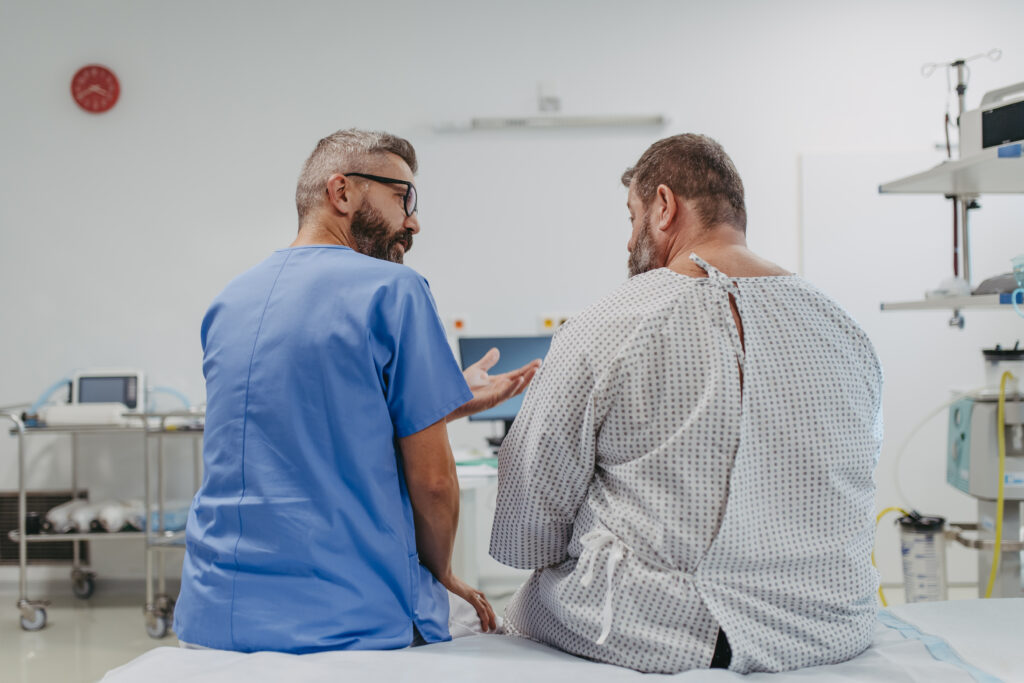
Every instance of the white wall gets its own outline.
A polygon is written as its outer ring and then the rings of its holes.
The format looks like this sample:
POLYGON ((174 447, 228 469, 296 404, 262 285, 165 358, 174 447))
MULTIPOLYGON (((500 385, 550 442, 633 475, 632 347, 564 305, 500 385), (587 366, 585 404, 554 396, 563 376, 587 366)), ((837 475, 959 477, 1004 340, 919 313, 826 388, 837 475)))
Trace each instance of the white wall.
MULTIPOLYGON (((198 327, 207 302, 231 277, 291 240, 295 227, 292 193, 298 168, 319 137, 343 126, 379 127, 410 137, 420 153, 421 234, 407 263, 429 277, 443 315, 467 315, 476 334, 533 332, 539 312, 578 310, 623 281, 628 228, 619 174, 658 136, 685 131, 706 132, 720 140, 736 161, 747 186, 751 246, 788 268, 800 268, 800 156, 813 153, 929 151, 940 138, 945 86, 943 74, 922 80, 920 65, 1003 47, 1003 61, 975 63, 969 94, 973 106, 985 90, 1024 80, 1024 53, 1017 46, 1024 5, 1015 0, 964 3, 917 0, 902 2, 544 2, 194 2, 0 2, 0 286, 8 299, 0 315, 0 405, 32 400, 41 389, 78 366, 135 365, 146 369, 155 383, 177 387, 197 402, 203 398, 198 327), (432 123, 476 115, 530 113, 540 80, 555 82, 567 113, 661 112, 672 120, 665 130, 433 133, 432 123), (111 66, 122 82, 121 102, 99 117, 79 111, 68 94, 74 70, 93 61, 111 66)), ((32 485, 60 485, 67 470, 56 443, 33 460, 32 485)), ((129 468, 98 465, 82 474, 94 489, 124 490, 136 481, 129 468)), ((13 439, 0 441, 0 489, 14 488, 13 439)), ((452 430, 455 442, 470 446, 484 429, 460 424, 452 430)), ((922 337, 953 334, 938 320, 913 327, 922 337)), ((889 402, 929 401, 909 382, 889 402)), ((136 560, 117 559, 99 571, 137 573, 136 560)), ((974 361, 935 356, 934 366, 974 361)), ((916 267, 912 253, 903 255, 909 272, 916 267)), ((923 271, 919 290, 934 284, 923 271)), ((906 351, 879 349, 890 358, 906 351)))

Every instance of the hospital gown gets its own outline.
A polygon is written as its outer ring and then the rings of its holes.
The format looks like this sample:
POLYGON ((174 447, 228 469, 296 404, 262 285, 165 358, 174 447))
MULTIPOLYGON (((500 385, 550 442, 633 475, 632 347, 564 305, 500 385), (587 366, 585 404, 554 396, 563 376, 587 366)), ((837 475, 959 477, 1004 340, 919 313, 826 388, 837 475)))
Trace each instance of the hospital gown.
POLYGON ((499 455, 499 493, 490 554, 504 564, 535 570, 505 611, 508 631, 546 642, 578 655, 647 672, 676 672, 710 665, 719 628, 728 636, 735 672, 775 671, 846 661, 872 642, 877 575, 872 566, 874 471, 881 444, 881 368, 867 335, 841 307, 798 276, 729 278, 694 255, 690 256, 709 276, 695 279, 662 268, 635 277, 561 328, 499 455), (729 294, 734 295, 745 335, 743 347, 730 309, 729 294))

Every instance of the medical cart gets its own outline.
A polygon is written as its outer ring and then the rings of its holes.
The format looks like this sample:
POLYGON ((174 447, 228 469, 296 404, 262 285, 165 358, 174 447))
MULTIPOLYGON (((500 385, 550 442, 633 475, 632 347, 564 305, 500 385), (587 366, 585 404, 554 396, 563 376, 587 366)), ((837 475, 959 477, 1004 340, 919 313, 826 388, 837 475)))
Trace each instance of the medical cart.
POLYGON ((203 413, 194 412, 166 412, 162 413, 125 413, 130 422, 126 426, 104 425, 72 425, 29 427, 15 414, 0 413, 0 417, 14 423, 10 433, 18 438, 18 529, 9 533, 9 538, 18 543, 19 563, 19 598, 17 604, 22 628, 31 631, 39 630, 46 626, 48 601, 29 599, 27 585, 28 543, 73 542, 72 589, 75 596, 87 600, 93 594, 95 574, 81 566, 81 541, 142 541, 146 555, 146 599, 144 608, 146 632, 153 638, 163 638, 167 633, 172 620, 174 601, 166 592, 166 578, 163 554, 168 549, 184 549, 184 531, 172 532, 165 530, 164 442, 169 438, 189 438, 192 444, 193 489, 198 489, 201 472, 201 445, 203 413), (135 443, 144 464, 144 531, 54 533, 26 534, 27 492, 25 479, 27 442, 30 435, 68 435, 70 439, 72 501, 78 498, 78 462, 79 440, 87 435, 136 435, 135 443), (155 459, 156 479, 154 508, 150 452, 153 441, 156 448, 155 459), (176 425, 168 420, 186 421, 176 425), (153 525, 154 510, 158 523, 153 525))

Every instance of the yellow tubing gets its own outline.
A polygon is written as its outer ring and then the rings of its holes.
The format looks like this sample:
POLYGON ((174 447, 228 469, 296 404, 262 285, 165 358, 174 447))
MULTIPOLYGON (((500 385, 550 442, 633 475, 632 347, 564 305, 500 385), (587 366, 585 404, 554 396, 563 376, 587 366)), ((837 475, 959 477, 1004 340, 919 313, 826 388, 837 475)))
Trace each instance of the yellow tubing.
POLYGON ((993 590, 997 574, 1001 552, 1004 499, 1005 465, 1006 452, 1005 441, 1005 392, 1007 379, 1013 379, 1014 375, 1008 371, 1003 373, 1001 377, 997 414, 997 438, 999 458, 998 479, 995 532, 995 539, 990 573, 984 598, 990 598, 993 590))
MULTIPOLYGON (((905 516, 910 514, 902 508, 895 506, 890 506, 881 511, 876 517, 876 531, 878 525, 884 516, 890 512, 896 511, 901 513, 905 516)), ((882 606, 887 606, 887 602, 885 598, 880 581, 878 590, 879 596, 882 606)), ((877 568, 875 561, 873 548, 872 550, 871 557, 872 565, 877 568)))

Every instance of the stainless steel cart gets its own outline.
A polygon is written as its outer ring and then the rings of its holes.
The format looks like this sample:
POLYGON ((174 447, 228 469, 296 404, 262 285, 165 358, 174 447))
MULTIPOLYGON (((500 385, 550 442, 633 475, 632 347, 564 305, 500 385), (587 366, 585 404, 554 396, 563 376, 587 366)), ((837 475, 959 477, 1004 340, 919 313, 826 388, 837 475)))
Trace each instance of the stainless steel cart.
POLYGON ((184 548, 184 532, 169 532, 165 530, 164 440, 169 437, 191 437, 192 444, 193 478, 194 489, 198 489, 201 468, 200 441, 203 431, 201 424, 194 424, 181 428, 166 423, 170 418, 202 419, 202 413, 184 412, 126 414, 135 424, 127 426, 79 425, 48 427, 27 427, 17 415, 0 413, 0 417, 12 422, 15 427, 10 431, 18 438, 18 529, 8 535, 19 546, 19 598, 17 603, 22 629, 39 630, 46 626, 48 601, 29 599, 27 585, 28 543, 73 542, 72 589, 75 596, 83 600, 92 596, 95 586, 95 574, 81 566, 81 541, 142 541, 146 554, 146 600, 144 608, 146 631, 152 638, 161 638, 167 634, 173 613, 174 600, 166 593, 166 577, 163 554, 166 550, 184 548), (71 490, 73 499, 78 497, 78 441, 82 435, 135 434, 144 465, 144 499, 145 531, 105 533, 26 534, 27 492, 25 478, 26 436, 38 434, 69 435, 71 444, 71 490), (153 497, 150 468, 150 443, 156 440, 156 529, 152 523, 153 497), (156 565, 156 584, 154 588, 154 565, 156 565))
MULTIPOLYGON (((197 412, 165 412, 161 413, 148 413, 141 416, 145 421, 148 445, 150 439, 156 439, 156 488, 158 519, 156 527, 150 523, 152 515, 147 519, 145 534, 146 556, 146 600, 144 608, 146 631, 151 638, 163 638, 167 633, 173 620, 174 599, 167 594, 164 552, 170 550, 183 550, 185 546, 185 531, 169 531, 165 529, 164 443, 167 438, 191 437, 192 447, 193 493, 199 488, 202 468, 201 447, 200 441, 204 430, 201 424, 191 424, 184 427, 171 426, 167 424, 168 419, 182 418, 200 420, 205 416, 197 412), (156 584, 154 588, 154 563, 156 571, 156 584)), ((144 466, 145 494, 145 506, 148 511, 151 507, 150 472, 150 462, 147 456, 144 466)))

